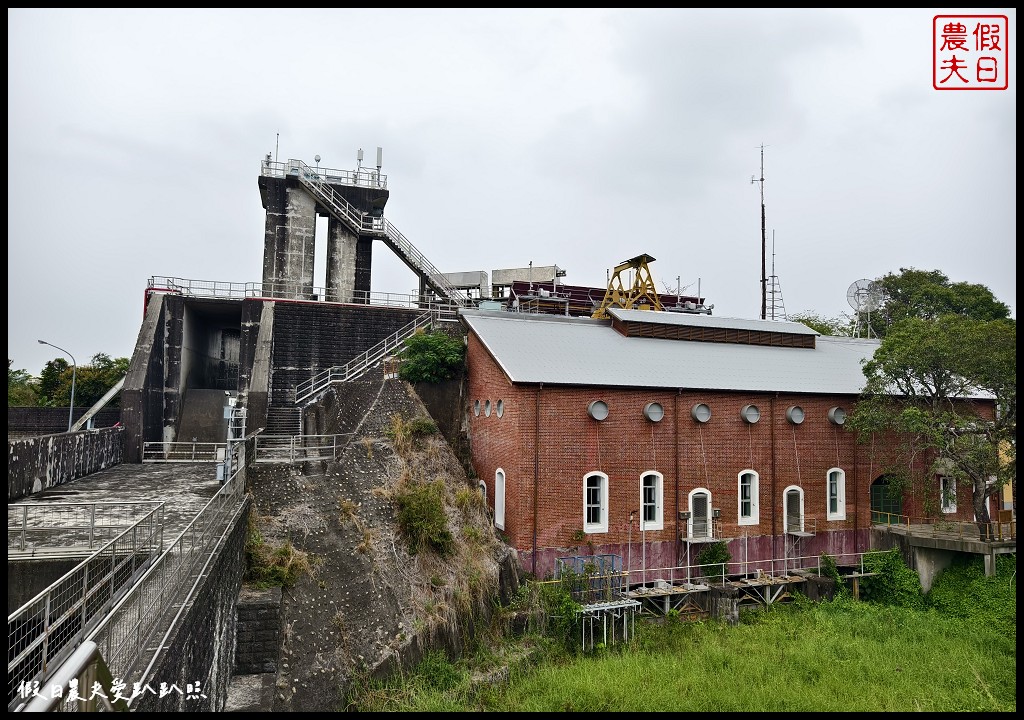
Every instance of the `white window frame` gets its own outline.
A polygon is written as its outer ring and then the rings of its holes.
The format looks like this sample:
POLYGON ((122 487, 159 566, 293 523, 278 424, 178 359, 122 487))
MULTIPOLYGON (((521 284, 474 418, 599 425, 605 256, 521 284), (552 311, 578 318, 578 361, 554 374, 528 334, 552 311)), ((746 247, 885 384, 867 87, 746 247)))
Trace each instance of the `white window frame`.
POLYGON ((506 480, 505 471, 501 468, 497 468, 495 472, 495 477, 494 490, 495 494, 494 501, 494 523, 495 527, 501 530, 505 530, 505 502, 506 480))
POLYGON ((955 514, 957 511, 957 492, 956 481, 954 477, 946 475, 939 475, 939 490, 941 511, 945 514, 955 514), (952 492, 947 494, 945 485, 947 481, 951 486, 952 492))
POLYGON ((744 469, 737 475, 737 498, 738 502, 737 509, 738 525, 759 525, 759 474, 755 471, 751 469, 744 469), (751 513, 749 517, 744 517, 743 512, 743 477, 746 475, 752 475, 751 488, 751 513))
POLYGON ((687 521, 687 537, 693 539, 709 539, 714 537, 714 523, 712 497, 712 493, 708 488, 699 487, 692 489, 688 495, 688 508, 690 515, 687 521), (708 513, 707 520, 708 526, 706 535, 703 535, 698 538, 694 538, 693 524, 694 520, 693 499, 696 495, 701 493, 707 495, 707 507, 708 513))
POLYGON ((583 511, 583 532, 588 533, 607 533, 608 529, 608 476, 604 473, 596 471, 586 474, 583 479, 582 489, 583 511), (593 523, 587 522, 588 514, 588 480, 595 478, 599 481, 598 490, 600 495, 597 506, 600 510, 600 522, 593 523))
POLYGON ((798 491, 800 500, 800 506, 799 513, 800 521, 799 532, 805 532, 805 519, 806 515, 804 506, 805 496, 803 488, 796 485, 790 485, 785 488, 782 494, 783 504, 783 530, 785 534, 790 532, 788 520, 788 507, 787 498, 790 491, 794 490, 798 491))
POLYGON ((663 509, 663 491, 664 485, 663 476, 660 472, 654 471, 646 471, 640 477, 640 509, 641 531, 647 531, 662 530, 664 526, 663 509), (654 485, 654 519, 649 521, 645 520, 645 510, 644 479, 652 476, 655 480, 654 485))
POLYGON ((826 500, 827 520, 846 520, 845 499, 845 471, 838 467, 834 467, 829 469, 826 475, 826 500), (833 474, 838 474, 837 483, 837 509, 833 512, 831 503, 832 479, 833 474))

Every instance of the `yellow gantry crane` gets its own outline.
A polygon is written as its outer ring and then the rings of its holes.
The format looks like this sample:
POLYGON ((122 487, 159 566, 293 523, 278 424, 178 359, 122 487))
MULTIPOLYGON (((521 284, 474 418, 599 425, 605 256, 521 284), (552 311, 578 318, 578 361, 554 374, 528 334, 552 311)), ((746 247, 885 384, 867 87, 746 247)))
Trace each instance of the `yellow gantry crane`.
POLYGON ((605 320, 608 316, 606 312, 609 307, 618 307, 626 309, 662 310, 660 299, 647 265, 656 259, 645 253, 616 265, 610 279, 604 298, 592 314, 592 318, 605 320), (631 281, 624 279, 623 274, 629 270, 634 271, 631 281))

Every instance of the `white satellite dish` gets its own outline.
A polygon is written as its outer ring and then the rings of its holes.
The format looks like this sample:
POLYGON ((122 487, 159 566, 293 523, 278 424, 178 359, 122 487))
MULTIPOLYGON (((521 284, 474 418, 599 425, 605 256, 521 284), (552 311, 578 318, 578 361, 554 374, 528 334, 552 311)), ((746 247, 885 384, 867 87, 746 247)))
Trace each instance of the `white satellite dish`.
POLYGON ((871 312, 878 309, 882 303, 882 291, 878 284, 874 281, 866 279, 859 279, 850 285, 847 292, 847 300, 856 313, 856 324, 855 335, 859 337, 861 327, 865 328, 866 336, 870 337, 871 333, 869 320, 871 312))

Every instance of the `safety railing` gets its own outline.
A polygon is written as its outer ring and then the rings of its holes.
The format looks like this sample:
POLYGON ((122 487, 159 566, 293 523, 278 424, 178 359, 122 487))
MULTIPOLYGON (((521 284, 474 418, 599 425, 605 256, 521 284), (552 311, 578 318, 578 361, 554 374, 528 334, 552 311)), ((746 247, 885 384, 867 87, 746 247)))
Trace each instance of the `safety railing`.
POLYGON ((36 556, 84 556, 92 553, 155 512, 158 525, 162 517, 161 502, 128 503, 122 502, 94 502, 90 503, 20 503, 8 505, 8 560, 36 556))
POLYGON ((143 451, 142 462, 147 463, 204 462, 218 462, 223 461, 227 443, 171 442, 158 442, 148 441, 143 443, 143 451))
POLYGON ((470 306, 472 302, 469 295, 454 287, 437 268, 433 266, 419 250, 392 224, 384 218, 380 218, 385 236, 394 249, 405 255, 421 272, 428 283, 443 297, 463 307, 470 306))
MULTIPOLYGON (((387 176, 374 169, 359 169, 354 171, 331 169, 317 166, 312 169, 314 173, 328 182, 368 188, 387 189, 387 176)), ((271 177, 283 178, 295 170, 302 161, 296 160, 290 160, 286 162, 281 162, 264 159, 261 163, 261 175, 271 177)))
POLYGON ((297 385, 295 392, 295 402, 298 403, 319 394, 333 383, 348 382, 356 379, 399 349, 406 340, 418 331, 444 319, 454 317, 454 313, 449 310, 436 309, 426 312, 417 319, 403 327, 374 346, 358 355, 343 366, 334 366, 297 385))
POLYGON ((1016 540, 1016 521, 1014 516, 1007 520, 997 520, 988 522, 966 521, 929 517, 917 517, 904 514, 892 513, 872 510, 871 517, 873 524, 894 527, 901 527, 913 535, 989 542, 1004 542, 1016 540))
POLYGON ((260 298, 285 299, 352 305, 415 309, 426 309, 449 310, 454 313, 461 306, 457 303, 430 295, 425 296, 412 293, 393 293, 373 291, 353 290, 341 297, 338 290, 315 286, 301 288, 295 283, 261 283, 257 282, 237 283, 223 281, 190 279, 162 276, 153 276, 148 279, 147 291, 176 293, 191 297, 231 299, 260 298))
POLYGON ((129 592, 137 578, 157 561, 162 549, 162 503, 149 503, 149 511, 145 513, 64 575, 8 616, 9 648, 9 708, 19 702, 19 689, 26 683, 44 683, 63 660, 70 656, 82 640, 108 617, 112 607, 129 592))
POLYGON ((261 433, 255 436, 254 455, 254 463, 289 463, 320 460, 336 460, 339 454, 349 443, 352 437, 351 433, 328 435, 269 435, 261 433))

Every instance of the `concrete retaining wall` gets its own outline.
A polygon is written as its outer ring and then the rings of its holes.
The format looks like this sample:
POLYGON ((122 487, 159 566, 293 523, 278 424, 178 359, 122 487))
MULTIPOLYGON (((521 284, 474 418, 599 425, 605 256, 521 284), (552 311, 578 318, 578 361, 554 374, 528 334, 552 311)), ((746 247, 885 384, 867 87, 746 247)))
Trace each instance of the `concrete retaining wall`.
POLYGON ((123 459, 124 428, 106 428, 104 429, 13 440, 9 440, 8 473, 9 503, 40 491, 121 463, 123 459))

